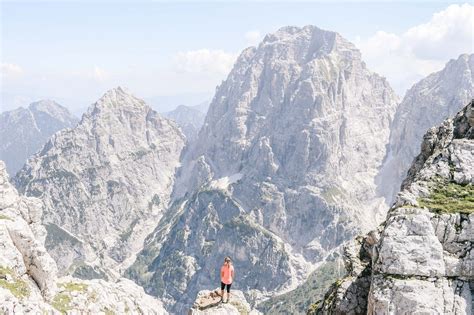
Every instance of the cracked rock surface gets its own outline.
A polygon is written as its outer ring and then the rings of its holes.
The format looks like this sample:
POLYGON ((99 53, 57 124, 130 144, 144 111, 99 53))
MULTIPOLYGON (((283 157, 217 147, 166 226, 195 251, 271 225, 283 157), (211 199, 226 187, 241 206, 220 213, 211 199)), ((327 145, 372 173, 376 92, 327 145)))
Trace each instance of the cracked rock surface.
POLYGON ((143 289, 131 281, 122 278, 115 282, 109 282, 102 280, 82 280, 71 277, 58 278, 58 269, 55 262, 45 249, 44 244, 46 231, 40 220, 42 213, 42 203, 38 198, 19 196, 16 190, 9 182, 4 162, 0 160, 0 313, 5 314, 78 314, 95 314, 111 312, 119 314, 134 314, 138 313, 153 314, 167 314, 160 301, 146 294, 143 289))
MULTIPOLYGON (((365 250, 356 250, 357 255, 346 255, 349 266, 367 265, 365 270, 356 273, 356 281, 351 271, 348 277, 338 281, 326 295, 324 300, 314 307, 313 313, 330 313, 335 310, 335 314, 473 314, 474 278, 474 207, 472 186, 474 182, 472 174, 473 169, 474 113, 472 101, 453 118, 445 121, 438 127, 431 128, 424 137, 420 153, 412 165, 394 205, 388 214, 387 219, 379 228, 347 247, 346 252, 351 252, 350 248, 357 246, 365 250), (361 278, 369 280, 370 285, 360 286, 358 282, 361 278)), ((348 271, 362 269, 349 267, 348 271)))

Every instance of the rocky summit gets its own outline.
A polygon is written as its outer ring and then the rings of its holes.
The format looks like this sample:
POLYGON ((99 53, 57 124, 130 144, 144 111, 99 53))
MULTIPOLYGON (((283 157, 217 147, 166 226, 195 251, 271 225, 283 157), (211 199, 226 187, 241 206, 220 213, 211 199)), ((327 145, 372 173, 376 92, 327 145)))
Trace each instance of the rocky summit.
POLYGON ((144 239, 155 227, 168 203, 174 179, 174 175, 185 140, 175 123, 161 116, 150 108, 141 100, 120 87, 109 91, 99 100, 89 108, 75 128, 58 132, 46 143, 42 150, 30 159, 14 180, 20 191, 27 195, 41 198, 45 205, 43 220, 47 230, 46 247, 58 264, 61 274, 71 274, 86 279, 115 277, 134 260, 135 254, 142 248, 144 239))
POLYGON ((384 157, 390 126, 398 100, 385 79, 367 69, 356 47, 336 33, 307 26, 302 28, 286 27, 266 36, 259 46, 246 49, 241 53, 227 79, 218 87, 197 140, 185 152, 173 191, 172 204, 154 232, 147 238, 145 247, 127 274, 145 287, 152 294, 163 297, 168 306, 176 313, 189 308, 200 289, 214 287, 219 280, 217 271, 225 254, 233 257, 239 277, 235 287, 256 299, 293 288, 312 271, 313 263, 322 259, 334 248, 360 231, 367 231, 377 225, 377 209, 383 204, 375 196, 375 177, 384 157))
POLYGON ((463 53, 458 59, 449 61, 441 71, 432 74, 415 84, 406 94, 396 112, 391 130, 387 153, 384 162, 377 179, 379 193, 386 198, 387 206, 391 205, 412 162, 418 153, 424 135, 429 128, 440 124, 448 117, 452 117, 474 97, 474 54, 468 55, 463 53))
POLYGON ((12 177, 22 167, 30 156, 40 150, 47 141, 51 135, 60 130, 73 127, 77 124, 77 120, 66 108, 51 100, 42 100, 31 104, 26 108, 19 108, 15 110, 4 112, 0 114, 0 159, 6 163, 7 170, 12 177))
POLYGON ((102 280, 83 280, 71 277, 58 278, 58 268, 53 259, 47 252, 44 246, 46 230, 41 223, 42 210, 43 204, 38 198, 20 196, 14 187, 9 183, 4 162, 0 160, 0 314, 108 314, 112 313, 121 314, 127 313, 136 314, 167 314, 160 301, 144 293, 143 289, 129 280, 121 278, 116 282, 109 282, 102 280))
POLYGON ((474 103, 472 101, 452 119, 445 120, 440 126, 431 128, 425 135, 421 147, 421 151, 414 161, 393 206, 390 210, 386 220, 379 228, 356 240, 346 247, 345 256, 348 276, 336 282, 323 300, 315 304, 308 313, 313 314, 472 314, 474 297, 474 187, 474 103))
POLYGON ((220 293, 220 287, 212 291, 206 290, 200 291, 197 295, 195 302, 189 310, 187 315, 240 315, 244 314, 253 315, 259 315, 263 314, 252 308, 246 300, 243 292, 236 290, 232 290, 230 298, 228 300, 226 292, 224 300, 221 300, 220 293))

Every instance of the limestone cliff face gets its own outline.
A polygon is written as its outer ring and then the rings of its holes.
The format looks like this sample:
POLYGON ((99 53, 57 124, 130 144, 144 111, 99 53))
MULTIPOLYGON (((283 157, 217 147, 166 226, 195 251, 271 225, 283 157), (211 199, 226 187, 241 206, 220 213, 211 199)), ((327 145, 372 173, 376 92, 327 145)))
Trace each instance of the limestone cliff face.
POLYGON ((389 206, 391 206, 403 180, 413 160, 418 154, 420 145, 423 140, 423 136, 429 128, 441 124, 447 117, 452 117, 474 97, 474 54, 464 54, 454 60, 450 60, 442 70, 432 74, 415 84, 406 94, 396 111, 391 129, 388 150, 377 180, 379 193, 385 197, 389 206))
POLYGON ((240 55, 227 79, 217 90, 197 140, 186 150, 173 192, 173 204, 155 231, 146 241, 146 245, 128 274, 154 294, 164 297, 177 313, 188 308, 198 291, 219 284, 217 271, 224 255, 231 255, 239 272, 238 288, 247 293, 269 295, 293 288, 307 277, 313 263, 324 258, 332 249, 362 230, 367 231, 376 225, 376 209, 380 203, 376 200, 374 178, 382 162, 397 99, 386 80, 368 70, 355 46, 336 33, 308 26, 303 28, 286 27, 266 36, 259 46, 246 49, 240 55), (370 210, 360 212, 362 203, 370 210))
POLYGON ((438 314, 472 314, 474 286, 474 187, 474 110, 472 101, 452 119, 445 120, 439 127, 433 127, 425 134, 421 148, 421 152, 414 161, 386 221, 378 229, 357 240, 346 248, 347 266, 358 266, 348 268, 349 276, 339 281, 319 304, 315 308, 315 313, 392 314, 417 313, 438 314))
POLYGON ((43 220, 48 231, 46 246, 59 265, 62 273, 74 274, 86 278, 117 276, 119 272, 133 262, 135 253, 141 249, 145 238, 155 227, 168 203, 180 154, 185 140, 176 124, 162 117, 151 109, 141 100, 120 87, 109 91, 98 101, 90 107, 76 127, 56 133, 39 153, 33 156, 15 178, 17 187, 28 196, 40 197, 45 204, 43 220))
POLYGON ((145 294, 142 288, 127 279, 120 279, 116 282, 108 282, 101 280, 82 280, 70 277, 59 278, 56 263, 47 252, 44 246, 46 231, 41 222, 43 204, 40 199, 18 195, 14 187, 9 183, 4 162, 0 160, 0 314, 63 314, 67 312, 96 314, 101 312, 128 313, 166 314, 161 302, 154 298, 145 294))

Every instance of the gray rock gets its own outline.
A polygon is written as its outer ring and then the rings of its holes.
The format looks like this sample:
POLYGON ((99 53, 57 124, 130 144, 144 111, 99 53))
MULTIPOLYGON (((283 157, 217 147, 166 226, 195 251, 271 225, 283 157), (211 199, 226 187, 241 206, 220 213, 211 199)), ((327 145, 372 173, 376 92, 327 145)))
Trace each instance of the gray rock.
POLYGON ((8 173, 12 176, 24 165, 28 158, 42 148, 49 138, 56 132, 63 129, 74 127, 78 121, 67 109, 55 102, 50 100, 43 100, 30 104, 28 108, 19 108, 15 110, 4 112, 0 114, 0 139, 2 139, 0 146, 0 159, 6 163, 8 173))
POLYGON ((62 274, 72 274, 77 267, 100 268, 110 277, 114 278, 135 259, 135 254, 142 248, 144 239, 155 227, 168 203, 180 154, 184 144, 184 137, 174 123, 154 112, 141 100, 119 87, 109 91, 98 101, 89 108, 75 128, 61 131, 55 134, 38 154, 33 156, 15 178, 16 186, 28 196, 40 197, 45 204, 43 221, 48 228, 47 248, 58 264, 62 274))
POLYGON ((369 71, 355 46, 336 33, 307 26, 302 28, 286 27, 266 36, 261 45, 243 50, 226 81, 218 87, 197 140, 185 151, 173 192, 173 205, 147 240, 144 249, 127 274, 155 295, 163 296, 173 311, 178 313, 189 308, 192 298, 201 289, 219 282, 216 272, 224 255, 231 255, 239 272, 238 285, 243 292, 263 296, 285 292, 303 282, 312 270, 313 263, 320 261, 333 249, 360 231, 367 231, 376 226, 378 210, 383 201, 376 199, 374 177, 381 165, 397 100, 396 96, 385 79, 369 71), (368 211, 360 211, 363 204, 368 211))
MULTIPOLYGON (((472 146, 474 139, 473 132, 474 128, 473 101, 452 119, 448 119, 438 127, 433 127, 424 137, 421 152, 414 161, 403 184, 403 190, 397 197, 397 201, 388 214, 386 221, 372 234, 376 236, 369 251, 370 261, 367 265, 369 272, 366 278, 370 284, 370 289, 351 290, 357 283, 352 274, 345 278, 328 293, 324 302, 316 306, 314 314, 329 313, 334 310, 342 314, 361 314, 354 311, 354 300, 361 300, 365 302, 367 314, 472 314, 474 267, 474 206, 472 202, 472 182, 470 173, 474 167, 472 146)), ((349 255, 349 266, 357 266, 367 261, 363 251, 356 251, 358 255, 349 255)))
POLYGON ((95 314, 111 312, 115 313, 167 314, 160 301, 146 294, 143 289, 129 280, 121 278, 116 282, 108 282, 101 280, 93 280, 87 281, 69 277, 58 278, 58 269, 55 262, 47 252, 44 246, 44 237, 45 229, 39 220, 42 213, 42 202, 36 198, 21 196, 9 182, 4 162, 0 160, 0 302, 0 313, 5 314, 73 314, 95 314))
POLYGON ((391 206, 413 160, 417 155, 420 149, 420 145, 427 130, 433 126, 440 125, 447 117, 452 117, 468 103, 474 96, 474 54, 468 55, 463 53, 458 59, 449 61, 443 70, 432 74, 415 84, 406 94, 396 112, 391 130, 387 153, 382 167, 377 177, 378 189, 379 193, 386 198, 387 206, 391 206))

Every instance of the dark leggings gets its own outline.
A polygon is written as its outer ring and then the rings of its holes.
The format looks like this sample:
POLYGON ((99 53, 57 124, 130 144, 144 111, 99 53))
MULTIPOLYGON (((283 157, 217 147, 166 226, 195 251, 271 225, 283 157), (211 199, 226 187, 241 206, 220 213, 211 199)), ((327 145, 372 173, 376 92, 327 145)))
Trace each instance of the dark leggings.
POLYGON ((225 287, 227 287, 226 290, 227 288, 227 293, 231 292, 230 291, 231 285, 233 284, 226 284, 222 282, 221 283, 221 290, 224 290, 225 287))

